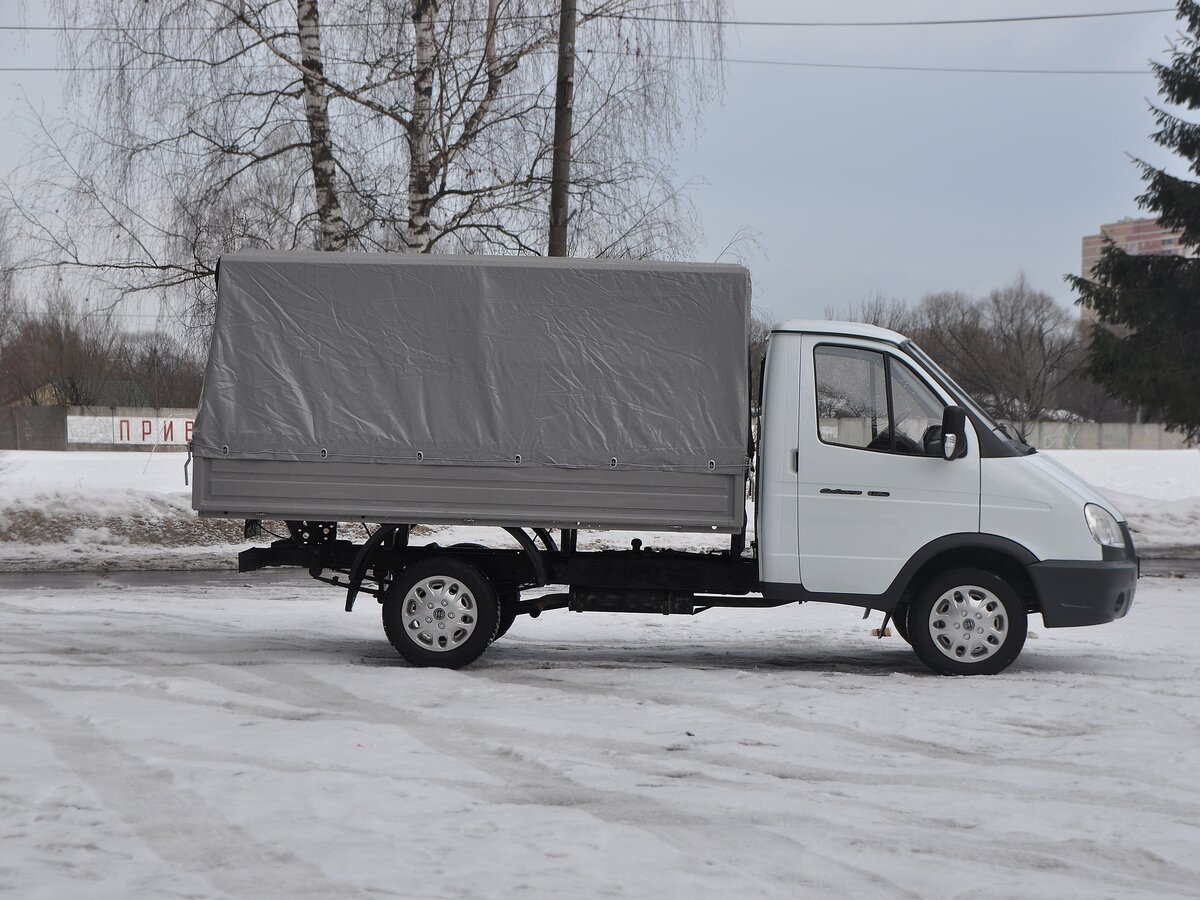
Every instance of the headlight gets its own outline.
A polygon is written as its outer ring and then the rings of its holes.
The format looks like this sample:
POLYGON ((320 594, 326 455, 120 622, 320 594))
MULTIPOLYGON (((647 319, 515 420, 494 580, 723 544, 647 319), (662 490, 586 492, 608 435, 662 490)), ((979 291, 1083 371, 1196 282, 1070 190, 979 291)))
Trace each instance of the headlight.
POLYGON ((1093 537, 1101 545, 1120 548, 1125 546, 1124 537, 1116 520, 1108 511, 1099 506, 1088 503, 1084 509, 1085 517, 1093 537))

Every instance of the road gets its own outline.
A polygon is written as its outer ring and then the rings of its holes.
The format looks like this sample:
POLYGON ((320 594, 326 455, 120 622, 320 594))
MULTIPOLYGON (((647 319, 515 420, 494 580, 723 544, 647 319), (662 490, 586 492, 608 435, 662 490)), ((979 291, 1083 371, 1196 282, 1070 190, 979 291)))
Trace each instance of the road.
POLYGON ((1141 570, 1143 575, 1200 578, 1200 559, 1192 558, 1190 559, 1143 559, 1141 563, 1141 570))
POLYGON ((291 573, 211 574, 131 573, 0 578, 0 893, 24 897, 654 897, 1193 896, 1200 879, 1200 787, 1187 776, 1200 738, 1200 661, 1186 635, 1200 624, 1200 581, 1145 577, 1128 618, 1100 628, 1047 630, 1035 621, 1026 651, 1010 671, 990 678, 950 679, 929 675, 899 638, 875 640, 853 609, 819 605, 757 611, 714 610, 692 619, 555 612, 520 622, 474 666, 461 672, 410 669, 385 644, 373 603, 344 614, 338 592, 291 573))

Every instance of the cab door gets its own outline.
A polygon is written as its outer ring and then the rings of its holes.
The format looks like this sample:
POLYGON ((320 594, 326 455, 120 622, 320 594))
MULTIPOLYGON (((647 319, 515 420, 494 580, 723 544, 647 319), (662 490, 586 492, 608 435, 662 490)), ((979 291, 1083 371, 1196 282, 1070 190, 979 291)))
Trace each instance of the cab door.
POLYGON ((797 514, 801 582, 808 591, 873 595, 884 592, 909 558, 925 544, 943 535, 979 531, 980 460, 977 440, 969 422, 967 455, 951 462, 942 459, 938 440, 943 410, 951 399, 928 382, 898 349, 865 340, 808 335, 804 340, 802 353, 797 472, 797 514))

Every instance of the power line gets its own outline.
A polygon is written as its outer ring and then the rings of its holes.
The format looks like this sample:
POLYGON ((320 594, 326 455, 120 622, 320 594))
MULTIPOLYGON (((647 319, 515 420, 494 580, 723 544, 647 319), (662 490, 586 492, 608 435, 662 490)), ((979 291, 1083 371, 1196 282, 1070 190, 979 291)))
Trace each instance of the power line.
POLYGON ((1177 7, 1086 13, 1045 14, 1041 15, 955 19, 915 20, 847 21, 743 20, 674 18, 667 16, 649 16, 634 14, 610 13, 593 13, 594 18, 676 24, 721 25, 759 27, 794 27, 817 28, 848 27, 900 27, 1022 23, 1136 16, 1177 12, 1177 7))
MULTIPOLYGON (((646 57, 676 61, 687 61, 714 64, 724 63, 783 67, 883 71, 977 74, 1068 75, 1144 76, 1152 74, 1148 69, 1075 69, 935 66, 913 66, 870 64, 848 64, 739 58, 708 58, 663 54, 641 54, 646 57)), ((592 50, 581 50, 578 52, 602 55, 622 55, 614 51, 592 50)))
MULTIPOLYGON (((740 58, 708 58, 679 55, 642 53, 642 57, 673 61, 696 62, 718 65, 724 63, 744 65, 846 70, 942 73, 951 74, 1073 75, 1078 76, 1144 76, 1152 74, 1149 69, 1078 69, 1042 68, 943 66, 917 66, 821 62, 740 58)), ((219 69, 236 69, 293 68, 284 63, 275 62, 258 65, 219 65, 169 63, 157 66, 90 66, 0 67, 0 73, 93 73, 119 71, 209 71, 219 69)), ((576 51, 581 54, 614 56, 629 55, 618 51, 595 50, 581 48, 576 51)))
MULTIPOLYGON (((1025 23, 1052 21, 1082 20, 1176 13, 1177 7, 1099 12, 949 19, 856 21, 852 20, 747 20, 684 18, 617 13, 593 12, 582 14, 585 19, 602 19, 683 25, 722 25, 752 27, 850 28, 859 27, 911 27, 1025 23)), ((126 33, 167 31, 184 32, 204 32, 219 28, 231 28, 242 24, 235 20, 225 24, 195 25, 48 25, 0 25, 0 32, 109 32, 126 33)), ((321 29, 369 28, 374 29, 389 29, 401 27, 407 22, 322 22, 321 29)), ((514 15, 502 17, 499 22, 551 20, 555 13, 536 15, 514 15)), ((481 17, 455 19, 458 24, 485 23, 489 20, 481 17)), ((263 23, 268 27, 276 27, 271 23, 263 23)))
MULTIPOLYGON (((854 22, 850 21, 822 21, 675 19, 662 17, 596 13, 593 18, 684 24, 827 28, 832 27, 871 27, 982 24, 1104 18, 1176 12, 1175 8, 1013 17, 961 19, 854 22)), ((947 66, 917 66, 819 62, 736 58, 710 59, 662 54, 646 54, 660 59, 711 63, 842 70, 979 74, 1101 76, 1140 76, 1149 74, 1148 69, 1075 69, 947 66)), ((202 62, 192 64, 179 62, 153 66, 0 66, 0 73, 91 73, 121 71, 203 71, 216 67, 202 62)), ((0 26, 0 31, 85 31, 158 30, 152 27, 124 29, 114 26, 0 26)), ((397 23, 323 23, 322 28, 389 27, 397 23)), ((206 26, 167 26, 173 30, 206 31, 206 26)), ((281 63, 268 63, 261 66, 232 65, 228 68, 253 68, 286 66, 281 63)), ((600 55, 621 55, 616 51, 588 50, 582 52, 600 55)), ((526 20, 546 18, 542 16, 519 16, 526 20)))

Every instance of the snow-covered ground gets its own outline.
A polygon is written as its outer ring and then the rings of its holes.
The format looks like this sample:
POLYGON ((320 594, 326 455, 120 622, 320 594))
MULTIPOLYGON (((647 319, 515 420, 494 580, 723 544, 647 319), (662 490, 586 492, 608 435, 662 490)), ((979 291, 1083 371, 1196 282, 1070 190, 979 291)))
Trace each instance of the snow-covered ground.
POLYGON ((301 576, 134 573, 129 575, 0 576, 0 895, 24 898, 248 898, 341 897, 474 898, 1195 897, 1200 880, 1200 787, 1192 776, 1200 734, 1200 658, 1187 635, 1200 626, 1200 581, 1144 578, 1130 616, 1105 627, 1047 631, 1035 619, 1025 653, 1009 671, 989 678, 951 679, 931 676, 899 638, 873 640, 856 610, 819 604, 755 611, 714 610, 692 619, 549 612, 536 621, 522 619, 472 667, 461 672, 410 669, 385 644, 374 603, 343 614, 337 593, 301 576))
MULTIPOLYGON (((190 509, 190 496, 184 481, 185 454, 180 453, 16 452, 0 453, 0 571, 172 569, 232 569, 241 545, 241 522, 197 519, 190 509)), ((1108 494, 1128 518, 1143 556, 1200 556, 1200 450, 1172 451, 1046 451, 1108 494)), ((436 539, 445 544, 461 541, 495 542, 496 529, 443 529, 436 539)), ((652 535, 639 536, 656 545, 722 546, 724 538, 652 535)), ((627 543, 633 534, 584 534, 584 546, 627 543)))
MULTIPOLYGON (((695 618, 554 613, 520 621, 473 666, 461 672, 409 669, 385 642, 374 603, 343 614, 340 594, 297 573, 120 573, 118 569, 231 567, 240 544, 240 523, 200 521, 189 511, 181 454, 0 453, 0 567, 30 574, 0 576, 0 895, 27 898, 447 897, 1195 897, 1200 883, 1200 789, 1190 775, 1200 737, 1200 660, 1187 636, 1200 622, 1200 579, 1143 578, 1130 616, 1098 628, 1046 630, 1035 616, 1024 654, 1008 672, 987 679, 932 677, 899 638, 872 639, 859 610, 816 604, 755 611, 713 610, 695 618), (112 575, 49 572, 70 569, 111 569, 112 575)), ((1200 548, 1200 452, 1057 451, 1051 454, 1112 495, 1137 530, 1140 549, 1173 553, 1200 548)), ((453 529, 435 536, 443 542, 479 539, 479 530, 453 529)), ((593 543, 626 542, 631 535, 591 535, 593 543)))

